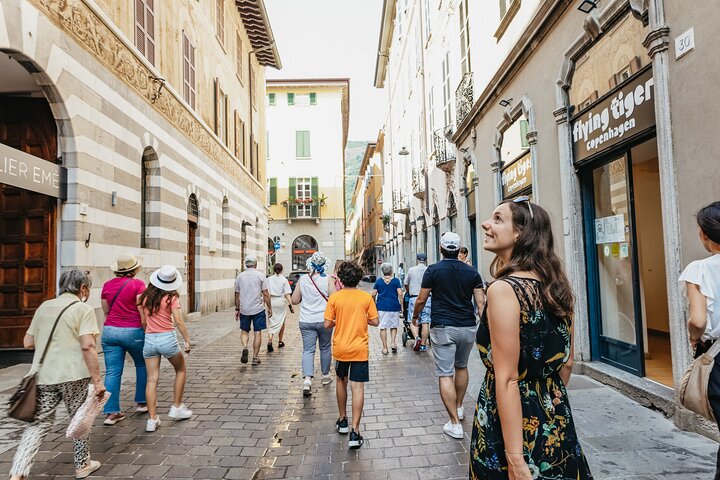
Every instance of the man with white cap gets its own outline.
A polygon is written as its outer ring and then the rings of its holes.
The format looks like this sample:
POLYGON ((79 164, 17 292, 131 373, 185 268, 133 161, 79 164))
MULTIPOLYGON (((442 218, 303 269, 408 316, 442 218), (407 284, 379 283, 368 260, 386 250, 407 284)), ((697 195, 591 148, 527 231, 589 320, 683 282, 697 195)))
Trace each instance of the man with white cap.
POLYGON ((272 316, 271 300, 266 276, 257 270, 257 258, 253 255, 246 255, 245 261, 246 270, 239 274, 235 282, 235 294, 236 316, 240 323, 241 335, 241 342, 243 349, 241 357, 241 363, 248 363, 248 344, 251 325, 254 333, 253 342, 253 354, 252 365, 257 365, 261 363, 258 356, 262 341, 262 330, 266 329, 266 308, 268 317, 272 316))
POLYGON ((412 322, 415 326, 432 291, 430 335, 439 383, 440 395, 451 420, 442 428, 446 434, 454 438, 461 439, 465 436, 460 421, 464 419, 463 401, 468 385, 467 365, 469 356, 475 344, 476 327, 476 317, 472 299, 481 307, 485 302, 482 278, 474 268, 458 260, 460 245, 460 237, 452 232, 445 232, 441 238, 440 248, 443 259, 439 262, 428 267, 424 274, 419 295, 416 299, 412 316, 412 322))

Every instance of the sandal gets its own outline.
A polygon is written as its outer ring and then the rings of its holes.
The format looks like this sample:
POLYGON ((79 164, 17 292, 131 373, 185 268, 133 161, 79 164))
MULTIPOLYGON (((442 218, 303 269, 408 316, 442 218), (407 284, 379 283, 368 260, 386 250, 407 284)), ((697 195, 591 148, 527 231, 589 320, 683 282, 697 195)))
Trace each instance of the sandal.
POLYGON ((388 355, 388 351, 386 350, 382 350, 382 354, 384 355, 388 355))
POLYGON ((126 418, 125 414, 121 412, 122 413, 108 415, 104 421, 103 424, 107 426, 111 426, 125 419, 126 418))
POLYGON ((396 354, 398 350, 397 351, 397 347, 391 347, 391 350, 393 354, 396 354))
POLYGON ((278 343, 278 347, 280 348, 284 348, 285 345, 284 342, 280 341, 278 343))

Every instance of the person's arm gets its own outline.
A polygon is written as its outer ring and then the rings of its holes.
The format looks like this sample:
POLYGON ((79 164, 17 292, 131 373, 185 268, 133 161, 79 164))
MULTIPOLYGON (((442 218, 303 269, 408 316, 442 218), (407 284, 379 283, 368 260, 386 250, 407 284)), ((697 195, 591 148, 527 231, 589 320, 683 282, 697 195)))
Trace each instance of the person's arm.
POLYGON ((569 382, 571 377, 573 364, 574 354, 574 322, 572 322, 570 328, 570 350, 569 354, 568 359, 562 368, 559 374, 564 385, 567 386, 569 382))
POLYGON ((691 345, 695 346, 701 339, 705 332, 707 325, 707 298, 701 293, 699 285, 692 283, 686 282, 687 288, 687 294, 689 302, 688 332, 691 345))
POLYGON ((109 304, 105 298, 101 299, 101 307, 103 312, 106 317, 109 312, 110 308, 109 309, 109 304))
POLYGON ((236 291, 235 294, 235 309, 236 313, 235 316, 236 320, 239 320, 240 312, 240 295, 238 291, 236 291))
POLYGON ((26 334, 24 337, 23 341, 23 345, 25 349, 31 349, 29 350, 35 349, 35 338, 34 336, 30 334, 26 334))
POLYGON ((488 304, 487 313, 496 383, 495 390, 506 457, 508 461, 509 479, 531 479, 530 471, 523 455, 523 415, 518 382, 518 365, 520 354, 520 306, 511 286, 503 281, 497 281, 488 290, 488 304))
POLYGON ((371 292, 371 296, 375 301, 378 294, 378 289, 377 291, 374 287, 372 291, 371 292))
POLYGON ((403 303, 403 292, 402 288, 397 288, 397 293, 399 302, 402 310, 403 303))
POLYGON ((272 317, 272 313, 271 298, 268 290, 264 289, 263 291, 262 289, 262 294, 267 311, 267 317, 270 318, 272 317))
POLYGON ((328 278, 328 297, 337 291, 335 284, 336 277, 334 275, 330 275, 328 278))
POLYGON ((481 288, 474 288, 473 293, 474 299, 478 310, 478 314, 481 314, 486 302, 486 298, 484 290, 481 288))
POLYGON ((291 299, 293 305, 297 305, 301 303, 302 299, 302 296, 300 286, 300 278, 299 278, 296 283, 295 288, 292 293, 291 299))
POLYGON ((185 343, 185 347, 184 351, 189 354, 191 350, 191 345, 188 332, 183 317, 181 308, 177 307, 172 309, 172 315, 174 319, 176 327, 180 332, 182 336, 185 343))
POLYGON ((414 309, 412 313, 412 324, 417 326, 417 321, 424 308, 427 301, 432 290, 431 288, 421 288, 419 293, 415 300, 414 309))
POLYGON ((336 323, 336 314, 334 302, 335 298, 331 299, 327 302, 326 309, 324 315, 324 328, 329 329, 334 328, 336 323))
POLYGON ((101 379, 96 344, 95 335, 89 334, 84 335, 80 335, 80 344, 84 361, 89 371, 94 388, 97 396, 100 398, 104 395, 106 389, 101 379))

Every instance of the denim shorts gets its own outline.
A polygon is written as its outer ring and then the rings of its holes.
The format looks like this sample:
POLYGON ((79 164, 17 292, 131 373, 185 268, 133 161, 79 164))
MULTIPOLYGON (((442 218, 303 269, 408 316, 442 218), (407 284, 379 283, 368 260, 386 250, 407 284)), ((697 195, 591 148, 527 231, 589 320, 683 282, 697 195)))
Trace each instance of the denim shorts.
MULTIPOLYGON (((431 323, 431 297, 428 297, 427 301, 418 319, 418 324, 427 324, 431 323)), ((409 318, 411 322, 417 297, 411 297, 409 300, 408 305, 409 318)))
POLYGON ((430 339, 432 343, 432 349, 436 367, 436 372, 439 377, 446 377, 455 375, 455 368, 467 368, 468 360, 470 354, 475 345, 476 332, 477 326, 468 327, 436 326, 430 328, 430 339))
POLYGON ((175 330, 174 331, 159 333, 145 333, 145 341, 143 349, 143 358, 153 358, 161 356, 166 358, 170 358, 178 354, 180 350, 175 330))
POLYGON ((266 329, 266 314, 265 310, 253 315, 246 315, 240 314, 239 323, 240 321, 240 329, 246 332, 250 331, 251 324, 254 332, 258 332, 266 329))

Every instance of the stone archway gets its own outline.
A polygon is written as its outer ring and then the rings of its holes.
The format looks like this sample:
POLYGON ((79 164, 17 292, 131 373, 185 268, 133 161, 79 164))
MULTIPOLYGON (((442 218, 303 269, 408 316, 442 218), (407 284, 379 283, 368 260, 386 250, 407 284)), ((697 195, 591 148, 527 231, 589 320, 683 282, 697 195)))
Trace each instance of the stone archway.
POLYGON ((306 269, 306 262, 318 249, 318 244, 315 238, 309 235, 300 235, 293 241, 292 248, 292 270, 302 270, 306 269))

